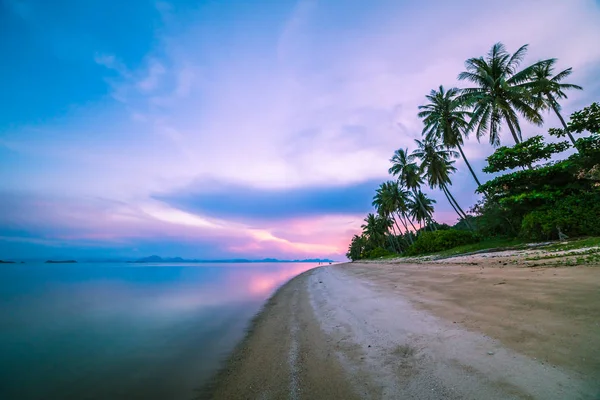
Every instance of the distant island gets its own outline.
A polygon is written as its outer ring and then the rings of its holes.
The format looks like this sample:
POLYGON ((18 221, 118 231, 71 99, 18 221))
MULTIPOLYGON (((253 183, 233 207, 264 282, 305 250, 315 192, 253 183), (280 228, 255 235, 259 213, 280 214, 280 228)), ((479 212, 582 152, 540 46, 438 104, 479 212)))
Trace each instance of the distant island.
POLYGON ((257 260, 243 259, 232 259, 210 260, 186 259, 179 257, 164 258, 153 254, 152 256, 146 257, 133 261, 126 261, 129 263, 202 263, 269 263, 273 262, 286 263, 313 262, 318 262, 329 263, 334 262, 334 260, 317 258, 311 259, 281 260, 273 258, 266 258, 257 260))
POLYGON ((75 260, 46 260, 45 263, 51 264, 55 264, 72 263, 77 263, 77 261, 75 260))
POLYGON ((14 264, 15 262, 16 261, 12 261, 0 260, 0 264, 14 264))

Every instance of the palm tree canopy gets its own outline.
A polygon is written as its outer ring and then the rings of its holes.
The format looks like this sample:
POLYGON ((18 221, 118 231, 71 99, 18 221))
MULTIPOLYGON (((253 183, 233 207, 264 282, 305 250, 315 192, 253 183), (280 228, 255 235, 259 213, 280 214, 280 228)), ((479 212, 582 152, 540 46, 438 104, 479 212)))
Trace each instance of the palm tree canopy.
POLYGON ((548 59, 535 64, 532 69, 532 81, 526 85, 531 90, 536 102, 536 105, 540 108, 555 108, 560 111, 560 104, 555 100, 568 98, 565 91, 573 89, 582 91, 582 87, 574 84, 560 83, 572 74, 572 68, 568 68, 553 76, 554 70, 557 59, 548 59))
POLYGON ((400 177, 401 176, 406 165, 410 163, 409 158, 408 149, 399 149, 394 152, 394 154, 390 160, 392 164, 388 171, 391 175, 400 177))
POLYGON ((475 129, 478 139, 489 134, 490 143, 495 146, 500 145, 500 133, 502 121, 506 121, 509 126, 514 132, 516 142, 521 141, 521 131, 517 113, 522 115, 527 121, 539 125, 544 122, 534 103, 533 97, 527 87, 527 83, 531 81, 534 65, 519 71, 518 68, 526 54, 528 45, 521 46, 512 56, 502 43, 497 43, 492 46, 486 57, 470 58, 465 63, 466 71, 459 74, 458 79, 474 83, 477 87, 461 89, 460 101, 473 108, 469 125, 469 130, 475 129))
POLYGON ((453 165, 455 161, 450 159, 459 155, 455 152, 447 149, 440 143, 434 139, 430 138, 423 141, 415 140, 418 146, 412 155, 421 159, 420 171, 425 173, 429 186, 433 188, 440 187, 451 184, 450 175, 457 170, 453 165))
POLYGON ((392 191, 393 191, 391 184, 390 186, 391 181, 382 183, 376 191, 372 204, 376 209, 380 216, 388 216, 396 210, 396 206, 392 191))
POLYGON ((413 162, 414 156, 408 154, 408 149, 397 149, 390 161, 392 162, 392 166, 388 170, 391 175, 396 176, 400 184, 410 190, 416 190, 423 182, 422 176, 416 163, 413 162))
POLYGON ((409 204, 409 215, 419 223, 426 221, 432 217, 434 210, 434 206, 432 205, 436 203, 436 201, 428 197, 422 192, 420 190, 413 194, 412 194, 410 203, 409 204))
POLYGON ((463 144, 463 134, 468 134, 468 123, 466 119, 470 117, 471 113, 465 110, 458 96, 460 92, 458 88, 452 88, 446 91, 442 85, 438 90, 431 90, 430 94, 425 97, 430 101, 425 105, 419 106, 420 111, 418 116, 423 119, 424 125, 423 134, 429 138, 439 138, 448 148, 453 148, 463 144))
POLYGON ((378 211, 379 215, 388 216, 396 212, 402 213, 407 211, 407 205, 409 197, 409 192, 403 189, 397 181, 390 181, 383 182, 376 191, 372 204, 378 211))

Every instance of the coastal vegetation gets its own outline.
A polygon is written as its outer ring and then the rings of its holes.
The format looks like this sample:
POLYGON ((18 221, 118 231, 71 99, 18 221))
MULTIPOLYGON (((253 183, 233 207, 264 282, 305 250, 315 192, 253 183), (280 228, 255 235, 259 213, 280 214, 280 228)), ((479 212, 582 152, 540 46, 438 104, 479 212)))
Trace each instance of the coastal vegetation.
POLYGON ((600 215, 600 104, 594 103, 572 114, 567 122, 563 116, 560 101, 566 99, 568 90, 583 90, 580 86, 565 81, 572 73, 571 67, 555 74, 557 58, 546 59, 521 68, 528 46, 524 45, 511 55, 502 43, 495 43, 486 56, 467 59, 464 72, 458 74, 458 80, 468 83, 471 87, 447 89, 440 85, 426 96, 427 103, 419 107, 418 115, 423 121, 422 139, 415 140, 415 148, 411 153, 406 147, 396 150, 390 160, 389 174, 394 178, 381 184, 373 197, 374 212, 367 215, 362 226, 362 233, 352 238, 347 255, 352 260, 402 255, 416 255, 495 242, 518 243, 529 241, 600 235, 600 224, 596 223, 600 215), (466 211, 453 194, 451 177, 457 170, 455 163, 460 156, 477 186, 475 194, 480 199, 466 211), (465 139, 472 133, 479 139, 486 137, 495 150, 487 159, 483 172, 494 176, 484 183, 472 166, 463 149, 465 139), (458 222, 453 226, 436 223, 434 216, 436 201, 422 191, 425 186, 441 191, 457 216, 458 222), (561 126, 548 128, 546 134, 523 139, 521 126, 523 122, 543 127, 544 113, 556 114, 561 126), (514 144, 502 146, 502 129, 507 127, 514 144))

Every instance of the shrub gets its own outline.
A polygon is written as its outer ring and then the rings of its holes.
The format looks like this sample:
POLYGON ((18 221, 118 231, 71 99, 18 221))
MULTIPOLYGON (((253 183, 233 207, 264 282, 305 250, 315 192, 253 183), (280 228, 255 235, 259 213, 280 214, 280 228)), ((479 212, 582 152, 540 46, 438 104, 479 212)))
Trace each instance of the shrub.
POLYGON ((442 230, 431 232, 425 232, 421 233, 413 245, 409 247, 406 253, 408 255, 418 255, 436 252, 467 244, 477 243, 481 240, 480 236, 470 231, 466 231, 453 229, 442 230))
POLYGON ((378 247, 368 252, 367 257, 368 258, 372 259, 393 255, 394 253, 380 247, 378 247))
POLYGON ((563 233, 571 237, 582 236, 600 235, 600 225, 598 221, 600 217, 600 193, 596 192, 592 192, 578 195, 568 196, 558 201, 550 207, 545 207, 529 213, 523 219, 521 229, 521 236, 528 239, 541 240, 558 239, 558 226, 563 233))

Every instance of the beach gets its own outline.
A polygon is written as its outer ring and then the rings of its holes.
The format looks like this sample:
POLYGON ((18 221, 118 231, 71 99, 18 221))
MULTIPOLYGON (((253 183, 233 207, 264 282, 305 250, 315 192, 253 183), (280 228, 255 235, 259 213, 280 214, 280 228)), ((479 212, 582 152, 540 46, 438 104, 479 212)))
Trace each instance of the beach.
POLYGON ((246 338, 238 347, 205 394, 214 399, 399 399, 595 399, 600 397, 600 289, 600 269, 593 266, 557 267, 512 265, 505 259, 479 255, 468 258, 422 263, 379 262, 341 264, 313 269, 297 276, 277 291, 254 321, 246 338))

